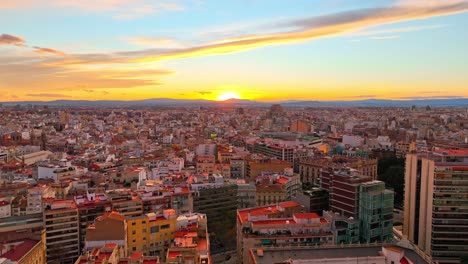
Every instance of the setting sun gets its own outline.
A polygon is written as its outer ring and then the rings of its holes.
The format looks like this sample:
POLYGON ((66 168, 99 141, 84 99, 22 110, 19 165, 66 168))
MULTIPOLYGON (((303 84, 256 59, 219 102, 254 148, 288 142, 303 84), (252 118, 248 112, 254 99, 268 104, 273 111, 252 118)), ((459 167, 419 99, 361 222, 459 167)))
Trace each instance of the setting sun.
POLYGON ((217 97, 217 98, 219 101, 223 101, 231 99, 241 99, 240 95, 236 93, 228 91, 229 92, 224 92, 217 97))

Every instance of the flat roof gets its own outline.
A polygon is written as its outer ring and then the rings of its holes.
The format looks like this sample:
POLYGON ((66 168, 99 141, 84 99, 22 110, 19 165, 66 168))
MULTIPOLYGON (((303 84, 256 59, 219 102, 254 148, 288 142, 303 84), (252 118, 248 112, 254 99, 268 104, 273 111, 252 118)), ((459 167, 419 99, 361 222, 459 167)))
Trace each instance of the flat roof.
MULTIPOLYGON (((376 257, 380 256, 380 252, 382 251, 382 246, 370 245, 365 245, 355 246, 343 247, 338 246, 336 247, 304 247, 300 248, 288 247, 266 247, 262 248, 263 252, 263 256, 258 256, 256 248, 252 248, 250 254, 255 260, 259 264, 283 263, 290 258, 294 260, 316 259, 320 259, 325 258, 329 259, 338 258, 344 258, 369 257, 367 256, 376 257)), ((427 262, 414 252, 412 250, 401 248, 397 246, 392 246, 392 248, 404 250, 406 256, 415 264, 427 264, 427 262)))
POLYGON ((441 149, 434 151, 434 152, 442 154, 447 153, 447 155, 454 155, 467 156, 468 154, 468 150, 466 149, 459 149, 461 150, 453 149, 441 149))

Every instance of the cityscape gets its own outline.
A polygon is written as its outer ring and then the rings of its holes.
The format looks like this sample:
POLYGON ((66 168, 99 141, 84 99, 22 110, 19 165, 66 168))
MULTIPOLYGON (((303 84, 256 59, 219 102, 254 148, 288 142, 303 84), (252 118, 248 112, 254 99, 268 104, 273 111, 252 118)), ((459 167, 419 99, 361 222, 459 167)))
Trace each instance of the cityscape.
POLYGON ((313 0, 223 0, 4 0, 0 2, 0 194, 0 264, 418 264, 468 264, 468 33, 468 0, 377 0, 373 1, 313 0))

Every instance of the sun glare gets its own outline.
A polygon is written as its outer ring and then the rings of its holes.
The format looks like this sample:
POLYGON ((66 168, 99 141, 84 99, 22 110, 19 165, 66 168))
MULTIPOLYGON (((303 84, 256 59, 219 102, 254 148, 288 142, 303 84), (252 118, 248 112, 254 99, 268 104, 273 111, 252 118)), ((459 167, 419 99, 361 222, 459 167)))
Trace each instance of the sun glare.
POLYGON ((223 101, 231 99, 241 99, 240 95, 236 93, 228 91, 229 92, 224 92, 217 97, 217 98, 219 101, 223 101))

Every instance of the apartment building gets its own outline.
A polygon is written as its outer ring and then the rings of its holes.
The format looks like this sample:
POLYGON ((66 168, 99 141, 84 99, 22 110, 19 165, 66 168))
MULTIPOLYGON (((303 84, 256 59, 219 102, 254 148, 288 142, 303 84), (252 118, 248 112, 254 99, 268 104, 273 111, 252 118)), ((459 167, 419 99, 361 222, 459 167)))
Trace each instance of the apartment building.
POLYGON ((153 213, 144 214, 139 216, 130 216, 126 217, 127 227, 127 248, 129 254, 136 251, 141 252, 149 256, 158 256, 162 259, 164 259, 166 255, 166 251, 168 247, 174 239, 174 233, 176 229, 176 220, 177 216, 175 210, 172 209, 164 210, 163 215, 157 215, 153 213))
POLYGON ((331 230, 331 226, 330 222, 314 213, 294 213, 292 217, 282 218, 266 218, 252 215, 248 216, 247 221, 243 223, 240 236, 241 256, 243 263, 247 263, 249 249, 256 246, 272 246, 279 247, 286 246, 325 245, 330 245, 334 244, 334 236, 331 230))
POLYGON ((122 215, 117 212, 113 211, 104 214, 103 216, 97 217, 93 225, 88 226, 86 230, 85 243, 84 251, 88 252, 95 248, 102 247, 109 243, 115 244, 124 247, 126 251, 127 243, 127 224, 125 220, 125 216, 122 215))
POLYGON ((210 175, 214 173, 215 165, 215 156, 197 156, 196 161, 196 172, 200 174, 202 173, 206 173, 210 175))
POLYGON ((210 241, 208 229, 207 215, 199 213, 195 213, 193 214, 185 214, 177 217, 177 228, 174 235, 174 241, 168 249, 166 257, 166 263, 182 263, 205 264, 212 264, 212 261, 210 251, 210 241))
POLYGON ((139 197, 128 189, 120 189, 116 190, 111 190, 106 193, 108 199, 112 205, 112 210, 116 211, 125 216, 137 216, 143 214, 143 203, 140 197, 139 197))
POLYGON ((438 150, 433 152, 424 154, 408 154, 406 158, 405 179, 404 218, 403 233, 422 250, 428 255, 432 256, 433 260, 442 263, 460 263, 460 257, 468 252, 468 243, 466 238, 468 234, 468 201, 467 197, 468 183, 468 150, 438 150))
POLYGON ((45 233, 47 249, 46 248, 47 263, 58 263, 65 264, 74 263, 80 254, 79 225, 79 216, 76 203, 72 200, 51 200, 45 201, 44 220, 45 233))
POLYGON ((235 215, 235 213, 238 206, 237 189, 237 185, 233 184, 203 184, 199 186, 192 185, 193 191, 193 211, 205 214, 207 215, 209 225, 218 224, 226 220, 229 222, 233 221, 233 225, 235 220, 230 217, 235 215))
POLYGON ((85 195, 75 196, 74 200, 77 205, 78 210, 79 214, 80 236, 80 249, 84 248, 85 244, 86 231, 88 227, 94 224, 96 219, 101 216, 111 211, 112 206, 110 202, 104 194, 89 193, 89 192, 85 195))
POLYGON ((374 180, 369 182, 362 183, 359 187, 359 212, 360 234, 360 239, 362 243, 368 243, 390 241, 393 237, 392 231, 393 227, 393 217, 394 195, 393 191, 387 190, 386 191, 384 182, 374 180))

